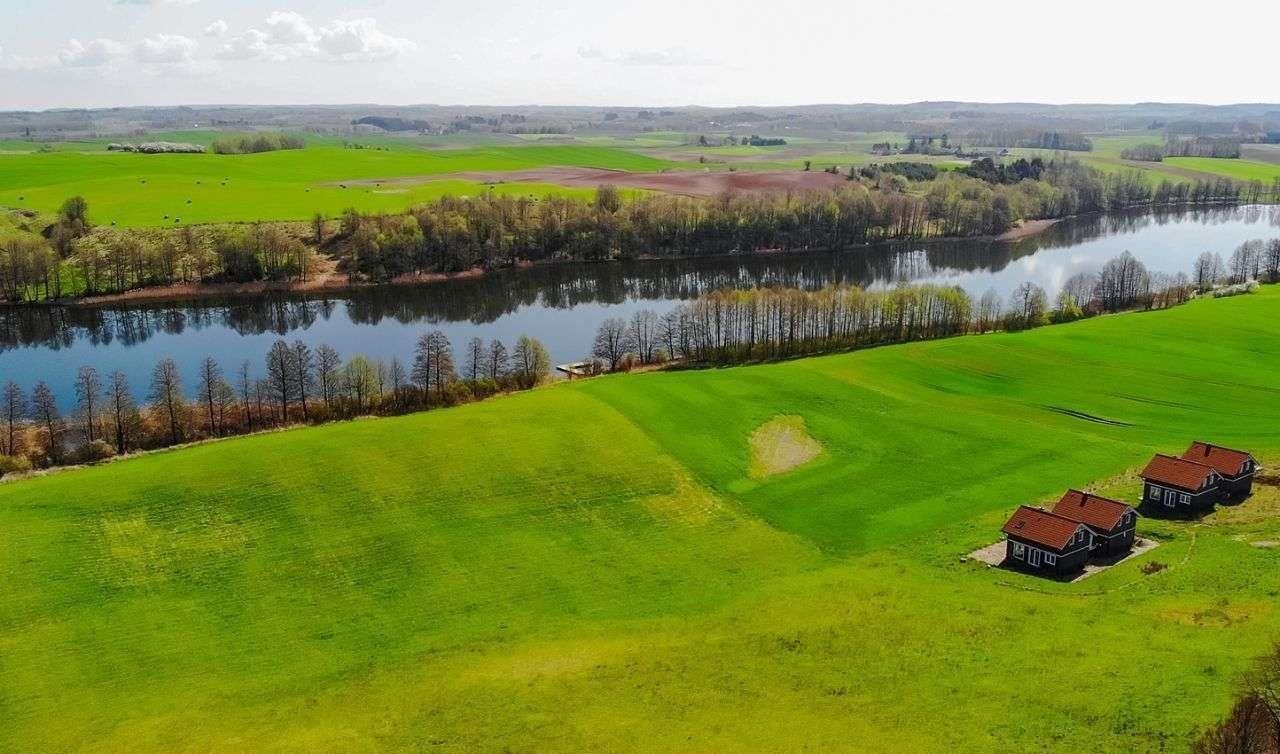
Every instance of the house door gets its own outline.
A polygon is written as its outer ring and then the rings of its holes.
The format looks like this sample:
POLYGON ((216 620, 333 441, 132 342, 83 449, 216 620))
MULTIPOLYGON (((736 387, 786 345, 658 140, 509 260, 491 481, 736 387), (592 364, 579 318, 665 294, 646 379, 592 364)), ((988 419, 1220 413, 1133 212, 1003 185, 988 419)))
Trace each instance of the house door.
POLYGON ((1166 507, 1174 508, 1178 494, 1172 490, 1165 490, 1164 497, 1164 503, 1166 507))
POLYGON ((1041 560, 1041 552, 1038 550, 1033 548, 1029 548, 1028 555, 1028 561, 1029 565, 1037 567, 1040 566, 1041 560))

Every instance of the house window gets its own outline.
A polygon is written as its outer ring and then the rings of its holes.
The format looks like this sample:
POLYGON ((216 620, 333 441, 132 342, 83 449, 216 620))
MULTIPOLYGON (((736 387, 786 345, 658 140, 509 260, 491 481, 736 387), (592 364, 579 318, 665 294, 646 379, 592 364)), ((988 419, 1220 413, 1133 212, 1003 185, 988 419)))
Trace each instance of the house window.
POLYGON ((1182 493, 1180 497, 1180 502, 1183 504, 1190 504, 1190 495, 1186 493, 1182 493))
POLYGON ((1014 557, 1020 559, 1024 558, 1025 554, 1025 546, 1022 544, 1015 544, 1014 549, 1014 557))
POLYGON ((1046 565, 1052 566, 1056 564, 1057 555, 1046 553, 1044 558, 1046 565))
POLYGON ((1149 492, 1149 497, 1150 499, 1158 501, 1161 496, 1159 487, 1151 486, 1149 492))

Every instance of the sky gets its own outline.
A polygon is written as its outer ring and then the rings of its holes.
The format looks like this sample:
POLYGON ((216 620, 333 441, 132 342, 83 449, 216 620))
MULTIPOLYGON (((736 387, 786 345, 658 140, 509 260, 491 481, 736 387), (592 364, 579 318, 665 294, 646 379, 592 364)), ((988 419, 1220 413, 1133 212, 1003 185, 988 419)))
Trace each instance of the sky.
POLYGON ((675 105, 780 105, 937 100, 1123 103, 1151 101, 1217 103, 1280 101, 1280 84, 1261 62, 1251 68, 1249 50, 1265 61, 1280 23, 1280 2, 1220 0, 1197 10, 1149 0, 1081 0, 1067 5, 1008 0, 869 2, 865 0, 618 0, 486 1, 388 0, 292 2, 262 0, 0 0, 0 110, 192 104, 409 104, 670 106, 675 105))

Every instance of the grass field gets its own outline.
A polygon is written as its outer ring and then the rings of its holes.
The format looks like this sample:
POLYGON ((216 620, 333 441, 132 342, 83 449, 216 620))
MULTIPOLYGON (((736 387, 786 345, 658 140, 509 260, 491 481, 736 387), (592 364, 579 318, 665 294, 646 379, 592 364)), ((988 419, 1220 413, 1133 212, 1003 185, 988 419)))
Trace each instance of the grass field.
POLYGON ((0 751, 95 752, 653 751, 1068 752, 1178 752, 1229 706, 1238 672, 1280 635, 1280 551, 1250 544, 1280 539, 1280 493, 1265 487, 1252 501, 1197 524, 1141 521, 1140 532, 1162 540, 1153 552, 1070 586, 961 562, 961 555, 994 540, 1010 509, 1099 479, 1105 492, 1135 497, 1133 473, 1153 450, 1177 450, 1194 436, 1247 447, 1279 463, 1280 288, 1250 296, 1197 302, 1168 312, 1114 316, 1024 333, 961 338, 755 367, 599 378, 454 409, 238 439, 0 486, 0 751), (762 425, 806 432, 823 447, 814 460, 782 475, 761 477, 748 449, 762 425), (1153 559, 1171 568, 1145 577, 1139 567, 1153 559))
MULTIPOLYGON (((89 202, 92 221, 100 225, 115 222, 123 226, 153 226, 171 224, 263 219, 298 220, 310 218, 317 211, 333 217, 349 206, 364 210, 401 210, 410 204, 448 194, 476 194, 486 189, 482 183, 445 177, 451 173, 471 171, 512 171, 555 165, 656 172, 681 165, 654 157, 609 147, 552 145, 548 146, 502 146, 432 150, 404 147, 386 150, 355 149, 327 146, 250 155, 191 154, 173 155, 63 151, 50 153, 0 154, 0 205, 52 212, 70 195, 83 195, 89 202), (385 178, 401 180, 379 186, 354 182, 385 178)), ((539 195, 562 189, 543 184, 501 184, 494 189, 502 193, 539 195)))

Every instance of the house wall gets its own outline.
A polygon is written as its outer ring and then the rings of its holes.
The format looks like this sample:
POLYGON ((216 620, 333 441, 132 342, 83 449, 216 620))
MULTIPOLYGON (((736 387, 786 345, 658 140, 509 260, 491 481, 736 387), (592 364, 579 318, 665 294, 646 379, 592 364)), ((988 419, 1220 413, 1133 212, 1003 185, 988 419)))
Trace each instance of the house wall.
POLYGON ((1194 493, 1145 480, 1144 485, 1142 507, 1153 514, 1174 515, 1184 515, 1211 510, 1221 494, 1217 486, 1208 488, 1198 493, 1194 493), (1165 504, 1165 495, 1171 489, 1177 496, 1175 505, 1171 508, 1165 504), (1159 493, 1153 498, 1153 492, 1159 493))
POLYGON ((1008 536, 1006 546, 1006 564, 1032 572, 1059 575, 1069 574, 1079 571, 1088 561, 1090 547, 1088 542, 1071 546, 1075 548, 1059 553, 1044 547, 1013 536, 1008 536), (1039 566, 1030 565, 1029 554, 1031 549, 1039 550, 1041 554, 1039 566), (1044 555, 1053 555, 1055 562, 1049 565, 1044 555), (1020 557, 1018 551, 1019 545, 1023 548, 1020 557))

